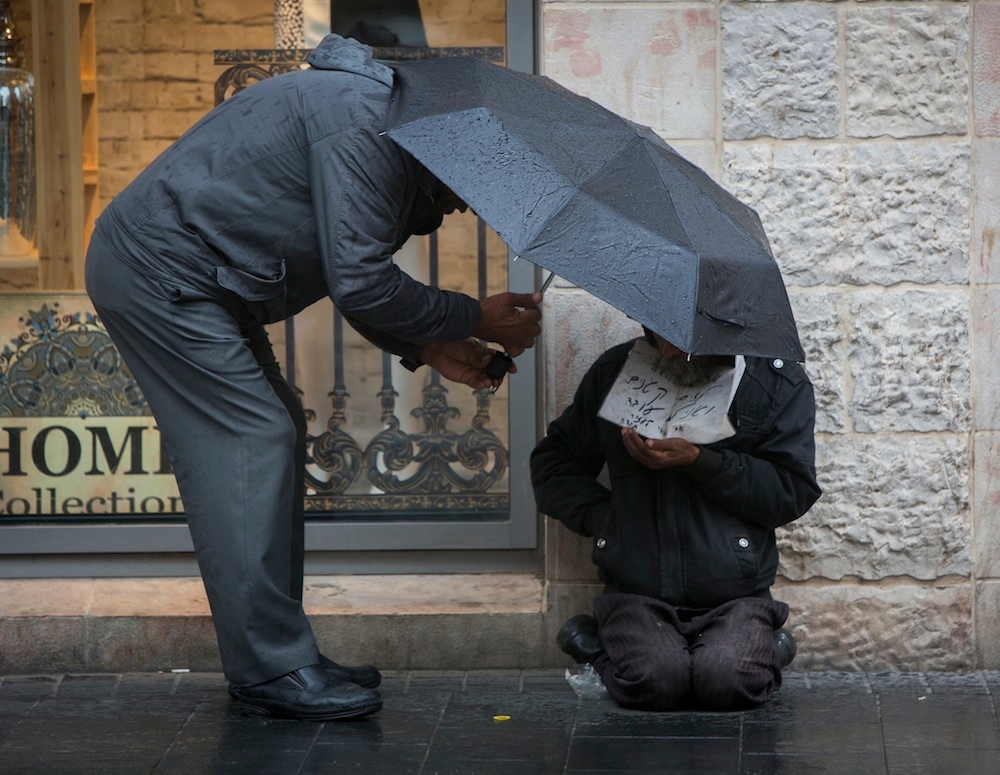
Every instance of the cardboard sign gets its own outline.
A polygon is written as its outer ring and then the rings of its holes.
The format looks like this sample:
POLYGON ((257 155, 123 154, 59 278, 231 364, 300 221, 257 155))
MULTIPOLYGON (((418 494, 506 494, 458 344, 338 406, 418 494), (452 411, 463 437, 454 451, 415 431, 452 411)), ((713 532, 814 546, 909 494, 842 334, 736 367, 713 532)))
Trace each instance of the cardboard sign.
POLYGON ((745 370, 745 359, 738 355, 733 366, 720 366, 707 382, 693 387, 680 385, 660 367, 661 357, 658 350, 647 342, 640 341, 635 344, 599 412, 600 417, 623 427, 633 428, 643 437, 653 439, 681 438, 695 444, 708 444, 733 436, 735 431, 728 419, 728 412, 745 370))

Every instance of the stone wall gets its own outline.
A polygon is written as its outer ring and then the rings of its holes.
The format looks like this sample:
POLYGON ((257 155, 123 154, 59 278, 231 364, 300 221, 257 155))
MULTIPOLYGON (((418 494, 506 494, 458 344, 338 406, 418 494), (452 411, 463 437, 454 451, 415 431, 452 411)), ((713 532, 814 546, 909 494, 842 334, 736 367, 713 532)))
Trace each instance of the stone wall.
MULTIPOLYGON (((1000 666, 1000 468, 994 463, 1000 440, 997 354, 1000 330, 992 315, 998 304, 996 236, 1000 212, 1000 2, 977 0, 964 3, 806 3, 543 2, 544 72, 568 87, 653 128, 749 205, 758 209, 789 290, 817 394, 818 468, 825 495, 807 516, 778 533, 783 557, 778 588, 794 609, 789 622, 800 643, 797 668, 948 669, 1000 666)), ((550 418, 563 408, 589 360, 628 327, 602 304, 581 304, 580 291, 563 288, 550 294, 547 319, 550 418), (555 357, 557 341, 591 342, 570 360, 555 357)), ((584 541, 549 523, 549 572, 556 606, 584 605, 595 587, 584 541)))

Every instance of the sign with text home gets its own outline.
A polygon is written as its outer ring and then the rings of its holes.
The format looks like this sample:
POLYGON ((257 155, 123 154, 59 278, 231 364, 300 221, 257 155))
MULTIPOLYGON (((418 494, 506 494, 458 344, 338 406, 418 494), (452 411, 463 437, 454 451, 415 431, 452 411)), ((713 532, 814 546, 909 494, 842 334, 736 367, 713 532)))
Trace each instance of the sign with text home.
POLYGON ((184 510, 156 426, 145 401, 84 293, 24 294, 0 296, 0 521, 51 520, 111 521, 179 516, 184 510))

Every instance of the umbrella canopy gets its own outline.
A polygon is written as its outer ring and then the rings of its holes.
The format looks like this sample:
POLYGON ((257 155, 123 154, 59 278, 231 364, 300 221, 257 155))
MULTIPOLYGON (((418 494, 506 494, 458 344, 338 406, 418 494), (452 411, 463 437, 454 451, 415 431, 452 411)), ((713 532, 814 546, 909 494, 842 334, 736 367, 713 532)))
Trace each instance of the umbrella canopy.
POLYGON ((397 87, 390 113, 388 135, 463 199, 517 254, 594 294, 691 354, 739 354, 804 360, 787 294, 759 217, 646 127, 639 126, 541 76, 522 74, 476 58, 421 59, 396 65, 397 87))

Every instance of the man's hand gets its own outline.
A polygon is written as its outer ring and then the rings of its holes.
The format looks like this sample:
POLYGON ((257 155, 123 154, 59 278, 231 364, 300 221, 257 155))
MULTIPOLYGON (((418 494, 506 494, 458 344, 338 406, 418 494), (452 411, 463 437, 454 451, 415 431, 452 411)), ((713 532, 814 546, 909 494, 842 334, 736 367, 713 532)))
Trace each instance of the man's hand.
POLYGON ((479 339, 500 344, 510 356, 515 357, 519 355, 526 349, 533 347, 536 338, 541 332, 540 322, 542 315, 539 306, 542 300, 542 293, 520 294, 505 292, 480 300, 480 319, 474 334, 479 339))
POLYGON ((627 451, 636 461, 653 470, 691 465, 698 457, 700 453, 700 447, 678 438, 659 440, 644 439, 633 428, 622 428, 622 439, 627 451))
MULTIPOLYGON (((486 369, 495 351, 490 349, 474 339, 453 341, 434 342, 423 345, 420 349, 420 361, 435 369, 444 377, 452 381, 468 385, 475 389, 489 389, 499 384, 500 380, 495 380, 488 375, 486 369)), ((508 373, 514 373, 518 370, 513 363, 509 366, 508 373)))

